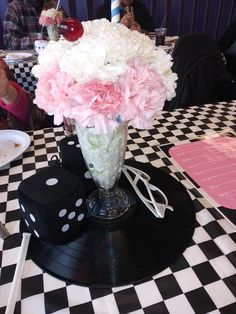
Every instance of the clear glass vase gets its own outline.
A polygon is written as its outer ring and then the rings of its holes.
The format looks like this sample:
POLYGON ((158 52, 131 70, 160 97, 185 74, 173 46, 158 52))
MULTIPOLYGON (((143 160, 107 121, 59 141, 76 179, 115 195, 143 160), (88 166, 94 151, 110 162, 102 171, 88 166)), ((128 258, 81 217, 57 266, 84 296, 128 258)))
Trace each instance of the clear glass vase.
POLYGON ((49 39, 54 41, 58 41, 60 37, 59 29, 57 25, 49 25, 51 26, 47 26, 47 31, 49 39))
POLYGON ((127 123, 123 123, 111 133, 107 134, 97 134, 94 128, 85 128, 77 124, 76 125, 76 129, 80 145, 85 162, 95 183, 99 188, 91 194, 87 199, 88 209, 91 215, 100 219, 111 220, 119 217, 126 213, 129 208, 129 199, 125 192, 119 187, 116 185, 121 174, 124 162, 127 143, 127 132, 128 128, 127 123))

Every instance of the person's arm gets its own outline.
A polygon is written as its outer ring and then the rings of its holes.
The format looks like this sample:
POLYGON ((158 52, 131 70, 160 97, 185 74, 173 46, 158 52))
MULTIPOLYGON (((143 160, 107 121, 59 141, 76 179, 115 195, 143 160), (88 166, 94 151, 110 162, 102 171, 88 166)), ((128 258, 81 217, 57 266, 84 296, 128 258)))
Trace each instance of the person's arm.
POLYGON ((29 100, 25 92, 16 82, 10 81, 9 81, 7 77, 4 69, 0 69, 0 106, 13 115, 17 121, 22 127, 26 128, 29 126, 30 122, 30 111, 29 100))
POLYGON ((17 7, 8 7, 3 25, 4 29, 4 33, 3 37, 4 43, 7 49, 16 50, 32 49, 34 46, 34 41, 39 39, 39 31, 34 24, 34 17, 31 18, 32 25, 23 25, 27 18, 20 10, 16 11, 17 7))
POLYGON ((24 36, 22 37, 17 34, 11 24, 5 26, 6 33, 4 35, 4 43, 7 48, 7 49, 14 50, 24 50, 33 49, 35 40, 40 39, 40 36, 37 34, 30 34, 30 36, 24 36))
POLYGON ((5 70, 6 69, 0 68, 0 99, 6 104, 14 103, 16 100, 18 96, 18 93, 16 89, 11 85, 9 80, 8 79, 5 70))
POLYGON ((130 27, 130 30, 135 31, 133 30, 140 32, 142 32, 141 26, 136 22, 134 21, 130 27))
POLYGON ((131 12, 128 12, 121 18, 120 23, 124 25, 131 30, 135 30, 139 32, 142 32, 140 25, 135 21, 133 11, 131 8, 131 12))

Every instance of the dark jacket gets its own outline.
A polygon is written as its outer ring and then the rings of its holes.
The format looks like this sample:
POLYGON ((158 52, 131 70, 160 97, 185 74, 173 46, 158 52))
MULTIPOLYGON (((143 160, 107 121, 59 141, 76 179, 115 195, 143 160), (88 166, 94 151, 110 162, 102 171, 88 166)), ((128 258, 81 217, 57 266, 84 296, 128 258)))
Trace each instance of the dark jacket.
MULTIPOLYGON (((134 1, 133 4, 134 20, 140 25, 142 30, 153 31, 155 27, 155 25, 151 16, 144 4, 141 3, 137 1, 134 1)), ((107 2, 103 5, 99 7, 96 13, 96 18, 98 19, 105 18, 111 21, 111 1, 107 2)), ((123 13, 121 9, 121 17, 123 13)))
POLYGON ((232 75, 233 75, 235 80, 236 80, 236 18, 229 26, 226 30, 225 32, 218 42, 220 49, 224 54, 227 62, 226 64, 227 68, 232 75))
POLYGON ((236 40, 236 18, 229 26, 226 30, 221 38, 219 39, 218 44, 220 48, 221 51, 227 51, 232 45, 236 40))
POLYGON ((173 64, 172 69, 178 76, 176 93, 176 97, 171 100, 166 102, 164 108, 166 110, 171 110, 182 107, 187 107, 191 105, 200 105, 208 103, 213 103, 218 101, 231 100, 236 97, 236 85, 231 75, 226 68, 221 54, 216 42, 205 34, 184 35, 177 41, 172 55, 173 59, 173 64))

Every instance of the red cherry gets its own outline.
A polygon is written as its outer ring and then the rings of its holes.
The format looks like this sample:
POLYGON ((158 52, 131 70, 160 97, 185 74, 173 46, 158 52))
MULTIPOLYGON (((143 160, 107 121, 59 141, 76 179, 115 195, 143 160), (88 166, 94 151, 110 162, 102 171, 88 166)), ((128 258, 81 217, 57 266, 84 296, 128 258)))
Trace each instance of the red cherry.
POLYGON ((75 41, 83 35, 84 31, 83 26, 80 21, 72 18, 68 18, 64 20, 63 20, 61 24, 59 26, 60 31, 63 37, 67 40, 72 42, 75 41))

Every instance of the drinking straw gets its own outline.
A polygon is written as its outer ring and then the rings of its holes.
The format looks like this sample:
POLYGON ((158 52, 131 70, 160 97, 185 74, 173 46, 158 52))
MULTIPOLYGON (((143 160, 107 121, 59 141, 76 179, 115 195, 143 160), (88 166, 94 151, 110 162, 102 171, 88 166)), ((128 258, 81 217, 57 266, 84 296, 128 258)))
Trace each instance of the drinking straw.
POLYGON ((29 233, 23 233, 23 236, 17 263, 13 280, 11 288, 7 306, 5 314, 13 314, 17 297, 20 284, 26 256, 28 248, 30 238, 31 234, 29 233))
POLYGON ((59 9, 60 1, 61 0, 58 0, 56 8, 57 11, 59 9))
POLYGON ((119 23, 120 21, 120 1, 118 0, 111 0, 111 22, 115 23, 119 23))
POLYGON ((165 24, 167 16, 167 12, 166 10, 164 17, 160 28, 163 28, 165 24))
POLYGON ((43 37, 43 25, 41 28, 41 38, 40 38, 42 41, 43 37))

